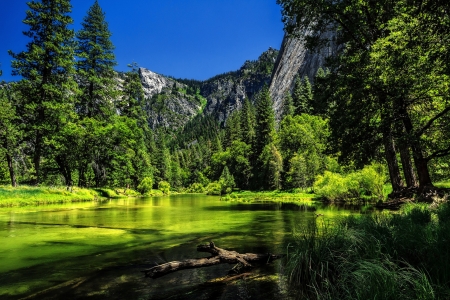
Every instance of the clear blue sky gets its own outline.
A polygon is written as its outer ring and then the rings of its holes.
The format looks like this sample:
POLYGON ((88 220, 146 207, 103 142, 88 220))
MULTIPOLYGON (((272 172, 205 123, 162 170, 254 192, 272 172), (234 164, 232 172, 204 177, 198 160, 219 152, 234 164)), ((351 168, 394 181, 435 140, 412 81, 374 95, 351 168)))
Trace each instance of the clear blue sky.
MULTIPOLYGON (((112 41, 116 48, 115 53, 118 65, 116 69, 122 71, 127 70, 127 64, 134 62, 155 72, 176 77, 204 80, 218 74, 238 69, 247 60, 253 60, 270 47, 279 49, 283 38, 283 25, 281 21, 281 8, 276 4, 276 0, 127 0, 99 0, 99 4, 105 12, 109 28, 112 33, 112 41)), ((10 57, 6 51, 21 52, 29 40, 21 33, 29 28, 22 23, 27 9, 26 0, 3 0, 0 12, 0 69, 4 71, 0 80, 18 80, 19 78, 11 76, 10 57)), ((83 18, 94 0, 72 0, 73 11, 71 15, 74 20, 73 29, 79 29, 83 18)))

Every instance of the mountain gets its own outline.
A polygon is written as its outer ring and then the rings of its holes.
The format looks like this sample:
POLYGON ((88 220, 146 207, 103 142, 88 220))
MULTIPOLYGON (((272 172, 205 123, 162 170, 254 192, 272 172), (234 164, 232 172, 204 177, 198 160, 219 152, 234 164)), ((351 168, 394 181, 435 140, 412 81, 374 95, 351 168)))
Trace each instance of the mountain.
POLYGON ((203 111, 206 104, 206 99, 201 96, 198 92, 187 85, 179 82, 173 79, 153 72, 144 68, 140 68, 139 73, 146 100, 144 106, 150 128, 155 129, 158 127, 163 127, 171 129, 175 129, 185 125, 185 123, 203 111))
POLYGON ((275 64, 271 79, 270 87, 269 89, 274 106, 276 120, 280 120, 281 116, 281 110, 283 98, 287 91, 292 89, 297 74, 301 77, 308 76, 311 82, 313 82, 318 69, 324 65, 327 57, 334 54, 337 50, 337 46, 335 42, 335 33, 330 32, 326 32, 321 35, 330 41, 330 45, 314 52, 307 50, 303 39, 293 37, 286 35, 284 36, 281 48, 275 64))
POLYGON ((205 81, 176 79, 156 73, 144 68, 139 68, 139 73, 146 98, 145 107, 149 125, 153 129, 160 127, 175 129, 182 127, 200 113, 215 118, 219 123, 223 124, 232 112, 241 107, 245 98, 251 99, 265 84, 269 85, 274 65, 278 54, 277 50, 270 48, 254 61, 246 61, 239 70, 230 72, 215 76, 205 81))
POLYGON ((296 75, 308 76, 311 82, 313 81, 318 69, 324 65, 326 58, 336 52, 337 48, 334 42, 335 34, 327 32, 322 35, 331 41, 330 46, 325 47, 318 51, 312 52, 306 49, 304 40, 286 35, 284 36, 280 51, 270 48, 259 56, 258 60, 246 61, 239 70, 217 75, 205 81, 176 79, 158 74, 144 68, 138 69, 146 97, 145 109, 147 114, 150 127, 154 129, 161 126, 172 129, 180 129, 196 116, 200 114, 214 118, 222 126, 233 111, 241 108, 245 98, 252 100, 254 96, 264 85, 268 85, 273 102, 276 120, 280 120, 282 102, 286 92, 292 89, 296 75))

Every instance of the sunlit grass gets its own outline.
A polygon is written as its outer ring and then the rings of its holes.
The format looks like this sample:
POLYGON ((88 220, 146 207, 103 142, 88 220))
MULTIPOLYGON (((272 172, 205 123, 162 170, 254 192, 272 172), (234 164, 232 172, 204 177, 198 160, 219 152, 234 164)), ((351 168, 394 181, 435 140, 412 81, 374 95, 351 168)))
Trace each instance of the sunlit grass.
POLYGON ((0 186, 0 207, 19 206, 46 204, 73 202, 93 201, 99 197, 99 195, 96 191, 87 189, 78 188, 74 187, 72 190, 68 190, 64 187, 36 187, 22 186, 14 188, 7 186, 0 186))
POLYGON ((443 181, 435 183, 435 186, 441 188, 450 188, 450 180, 446 180, 448 181, 443 181))
POLYGON ((320 198, 313 193, 309 193, 302 191, 294 191, 290 192, 282 191, 262 191, 258 192, 248 191, 237 191, 230 194, 231 195, 222 196, 222 200, 231 201, 249 202, 260 201, 265 201, 288 202, 302 202, 314 200, 320 198))
POLYGON ((450 299, 450 245, 448 241, 450 237, 450 203, 444 203, 436 207, 423 204, 410 204, 405 206, 396 214, 383 213, 357 217, 351 216, 342 219, 331 226, 320 226, 320 220, 314 220, 306 227, 298 228, 296 235, 296 241, 286 246, 288 254, 285 271, 291 285, 306 299, 450 299))

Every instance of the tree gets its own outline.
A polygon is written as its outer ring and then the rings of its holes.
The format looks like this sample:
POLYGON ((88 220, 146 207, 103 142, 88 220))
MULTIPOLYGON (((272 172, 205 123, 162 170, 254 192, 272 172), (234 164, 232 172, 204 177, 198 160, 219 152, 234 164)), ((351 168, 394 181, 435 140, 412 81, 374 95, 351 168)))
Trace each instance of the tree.
POLYGON ((253 168, 255 176, 254 177, 254 187, 264 187, 269 185, 269 183, 272 179, 268 177, 267 166, 269 155, 267 153, 273 154, 273 148, 266 148, 273 143, 275 136, 275 128, 274 130, 275 123, 273 107, 269 92, 266 85, 256 97, 255 107, 256 109, 256 136, 253 148, 253 158, 254 164, 253 168))
MULTIPOLYGON (((450 112, 446 95, 447 85, 443 84, 449 76, 448 47, 445 41, 448 37, 448 4, 440 1, 358 1, 345 1, 279 0, 283 7, 283 13, 287 31, 299 35, 306 33, 307 47, 311 49, 332 43, 321 33, 329 31, 337 33, 337 43, 341 46, 339 52, 331 61, 331 73, 340 80, 340 85, 334 85, 338 91, 342 88, 347 91, 347 97, 334 102, 337 107, 343 104, 348 107, 359 106, 369 119, 380 121, 375 131, 382 135, 382 142, 394 189, 402 187, 396 159, 396 139, 404 154, 412 153, 419 180, 420 190, 432 185, 428 164, 429 160, 450 155, 450 147, 446 142, 446 138, 429 138, 439 131, 431 128, 441 128, 442 124, 446 123, 450 112), (434 147, 427 148, 430 140, 435 141, 434 147)), ((359 127, 346 127, 346 131, 356 133, 361 131, 359 127)), ((408 159, 403 155, 402 163, 408 165, 408 159)), ((408 166, 404 166, 404 170, 413 170, 408 166)))
POLYGON ((253 145, 256 133, 255 132, 256 121, 255 114, 255 109, 251 102, 246 98, 245 97, 242 109, 240 115, 240 124, 242 137, 242 141, 246 143, 248 145, 253 145))
POLYGON ((329 133, 327 120, 317 116, 313 116, 305 114, 293 116, 288 116, 281 122, 278 134, 280 143, 280 147, 284 162, 283 168, 286 172, 285 181, 283 184, 285 188, 296 188, 301 187, 303 188, 312 186, 316 176, 324 171, 327 159, 324 153, 326 148, 329 133))
POLYGON ((139 75, 138 70, 138 66, 136 62, 127 66, 132 69, 124 74, 124 78, 122 90, 122 94, 120 98, 117 102, 116 107, 122 115, 139 120, 140 125, 144 127, 148 127, 143 107, 145 95, 139 75))
POLYGON ((12 57, 13 75, 20 75, 23 79, 17 83, 17 90, 20 101, 17 111, 26 127, 28 141, 32 144, 32 152, 36 184, 40 182, 41 176, 41 158, 47 150, 46 144, 53 134, 61 129, 73 116, 75 97, 77 93, 77 85, 74 79, 74 32, 67 27, 72 23, 72 18, 68 15, 71 11, 71 5, 69 0, 43 0, 39 2, 32 2, 26 3, 29 7, 24 23, 31 28, 23 34, 32 39, 27 45, 27 50, 19 53, 8 52, 12 57))
POLYGON ((97 1, 93 4, 89 9, 82 23, 82 29, 76 33, 78 44, 76 52, 78 59, 76 66, 79 77, 79 82, 82 93, 77 110, 80 115, 88 117, 94 117, 104 119, 108 119, 114 112, 112 104, 118 95, 116 77, 113 67, 116 65, 114 53, 113 54, 114 47, 110 39, 111 35, 105 20, 105 15, 97 1))
POLYGON ((235 181, 233 176, 231 175, 227 166, 225 166, 220 177, 219 181, 221 185, 221 194, 228 194, 232 192, 232 190, 235 186, 235 181))
POLYGON ((302 80, 298 75, 295 80, 293 92, 293 103, 296 116, 304 113, 311 113, 311 107, 313 100, 312 87, 310 83, 309 79, 306 75, 302 80))
POLYGON ((17 187, 17 182, 13 162, 14 151, 18 144, 22 133, 20 129, 20 121, 16 113, 15 108, 12 102, 12 97, 11 86, 7 86, 4 82, 0 82, 0 108, 1 106, 0 115, 0 154, 5 156, 8 167, 12 187, 17 187))
POLYGON ((281 120, 288 116, 292 116, 295 112, 295 109, 292 96, 290 92, 288 91, 287 91, 283 99, 282 107, 282 111, 281 120))

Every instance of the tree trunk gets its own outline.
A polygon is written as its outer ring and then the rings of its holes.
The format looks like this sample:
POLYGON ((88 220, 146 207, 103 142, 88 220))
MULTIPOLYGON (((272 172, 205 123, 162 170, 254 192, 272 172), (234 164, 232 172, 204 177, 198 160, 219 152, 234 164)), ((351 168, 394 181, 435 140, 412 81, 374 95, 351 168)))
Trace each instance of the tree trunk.
POLYGON ((428 161, 424 158, 421 145, 419 139, 421 137, 416 137, 414 133, 412 122, 407 111, 403 106, 399 108, 401 118, 405 127, 413 155, 413 157, 417 172, 419 181, 419 188, 422 189, 428 186, 433 186, 429 172, 428 167, 428 161))
POLYGON ((206 258, 192 259, 188 259, 181 261, 174 261, 159 265, 143 271, 146 277, 157 278, 176 271, 187 269, 206 267, 223 263, 234 264, 239 264, 231 270, 238 272, 252 267, 251 262, 257 262, 268 263, 276 259, 283 257, 283 255, 276 255, 268 253, 264 254, 259 254, 249 253, 241 254, 235 251, 230 251, 216 247, 212 241, 210 244, 202 245, 197 245, 197 251, 210 253, 212 256, 206 258))
POLYGON ((35 174, 36 178, 35 179, 35 185, 38 185, 40 181, 40 164, 42 148, 42 134, 38 131, 37 130, 36 136, 34 153, 33 157, 33 161, 35 170, 35 174))
POLYGON ((59 167, 59 169, 65 180, 66 186, 69 187, 73 185, 72 178, 72 172, 70 167, 67 163, 66 157, 64 156, 57 156, 55 159, 59 167))
POLYGON ((12 187, 16 187, 17 185, 15 174, 13 166, 13 161, 11 155, 8 153, 6 153, 6 158, 10 175, 11 183, 12 187))
POLYGON ((403 171, 405 178, 406 184, 408 188, 414 188, 418 186, 415 171, 414 171, 410 153, 409 148, 406 143, 400 141, 399 146, 400 154, 403 171))
POLYGON ((385 130, 383 133, 383 140, 385 151, 385 158, 387 162, 389 171, 390 178, 393 189, 394 192, 399 191, 403 188, 403 183, 401 177, 397 159, 396 154, 395 147, 392 135, 390 130, 385 130))

